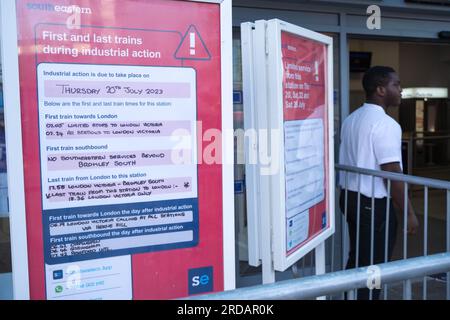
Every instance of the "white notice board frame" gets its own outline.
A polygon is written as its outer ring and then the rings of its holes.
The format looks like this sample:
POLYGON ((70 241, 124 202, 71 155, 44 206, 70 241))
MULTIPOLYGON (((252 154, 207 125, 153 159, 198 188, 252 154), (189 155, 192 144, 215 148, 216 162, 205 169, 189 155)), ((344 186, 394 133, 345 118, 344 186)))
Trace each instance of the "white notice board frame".
POLYGON ((256 99, 255 90, 257 78, 255 72, 255 53, 254 34, 255 23, 246 22, 241 24, 241 39, 243 88, 244 126, 245 132, 249 134, 253 139, 246 140, 245 149, 245 175, 247 188, 246 193, 247 214, 248 250, 249 265, 257 267, 261 265, 260 240, 260 236, 259 232, 260 226, 261 201, 259 201, 260 191, 258 153, 258 144, 256 140, 258 132, 258 121, 256 107, 256 99))
MULTIPOLYGON (((1 45, 4 92, 6 132, 9 201, 12 256, 13 296, 16 300, 30 300, 28 254, 23 158, 21 120, 21 109, 19 75, 16 0, 1 0, 0 5, 1 45)), ((231 290, 235 288, 235 246, 234 223, 234 156, 232 78, 232 9, 231 0, 183 0, 191 2, 216 4, 220 6, 221 69, 222 137, 222 176, 223 260, 224 290, 231 290)))
POLYGON ((233 77, 232 72, 233 68, 232 53, 232 0, 203 0, 201 2, 220 3, 221 54, 221 74, 222 106, 222 147, 224 151, 222 154, 222 192, 223 210, 222 214, 223 222, 223 253, 224 275, 224 290, 234 290, 236 285, 235 260, 235 231, 234 192, 234 149, 233 98, 232 94, 233 90, 233 77))
POLYGON ((334 159, 333 136, 333 51, 332 38, 277 19, 273 19, 267 22, 267 71, 268 86, 271 92, 268 96, 269 118, 268 125, 269 129, 276 129, 280 131, 277 141, 272 141, 272 147, 280 146, 281 150, 272 149, 272 152, 278 152, 279 157, 280 170, 270 177, 271 191, 270 195, 271 201, 272 238, 273 262, 275 271, 284 271, 308 253, 320 246, 319 250, 323 251, 324 241, 333 234, 335 230, 334 203, 335 199, 334 192, 334 159), (285 171, 284 137, 283 128, 284 123, 283 110, 283 72, 281 38, 282 32, 286 32, 327 45, 327 92, 328 130, 327 134, 328 140, 328 158, 325 165, 328 169, 328 181, 326 188, 328 203, 328 210, 329 226, 286 257, 286 232, 285 171))

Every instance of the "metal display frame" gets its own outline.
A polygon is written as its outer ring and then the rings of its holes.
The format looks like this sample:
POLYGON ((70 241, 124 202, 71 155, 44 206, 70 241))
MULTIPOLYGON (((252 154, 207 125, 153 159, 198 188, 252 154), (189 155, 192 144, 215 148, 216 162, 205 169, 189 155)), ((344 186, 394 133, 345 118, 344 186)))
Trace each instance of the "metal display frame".
POLYGON ((277 19, 267 21, 259 20, 254 23, 241 23, 242 46, 245 125, 246 130, 252 129, 258 131, 258 145, 247 148, 248 152, 258 152, 258 165, 246 163, 247 191, 247 213, 249 238, 249 264, 255 266, 262 264, 263 274, 263 283, 275 283, 275 271, 284 271, 310 252, 315 249, 316 267, 316 274, 325 273, 325 242, 335 231, 334 203, 335 199, 334 191, 333 102, 333 47, 332 38, 277 19), (328 155, 325 164, 328 174, 328 179, 325 187, 329 222, 327 227, 286 256, 285 174, 284 170, 283 99, 283 69, 281 39, 282 31, 326 45, 327 63, 326 98, 327 126, 328 130, 325 134, 328 141, 327 149, 328 155), (261 163, 261 155, 279 156, 278 169, 261 163), (270 170, 264 173, 264 168, 270 170))

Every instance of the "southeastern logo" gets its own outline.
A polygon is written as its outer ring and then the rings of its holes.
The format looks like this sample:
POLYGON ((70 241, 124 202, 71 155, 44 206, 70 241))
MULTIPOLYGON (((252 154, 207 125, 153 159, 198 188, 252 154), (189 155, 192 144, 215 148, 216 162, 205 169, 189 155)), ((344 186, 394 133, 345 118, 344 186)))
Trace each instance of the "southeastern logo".
POLYGON ((27 3, 27 9, 32 10, 50 11, 57 12, 61 12, 69 14, 74 14, 72 13, 81 14, 87 14, 91 15, 92 13, 92 9, 87 7, 83 8, 76 5, 65 6, 61 5, 57 5, 46 3, 27 3))
POLYGON ((188 270, 188 281, 189 295, 196 294, 204 293, 213 291, 213 267, 211 266, 209 267, 197 268, 188 270))

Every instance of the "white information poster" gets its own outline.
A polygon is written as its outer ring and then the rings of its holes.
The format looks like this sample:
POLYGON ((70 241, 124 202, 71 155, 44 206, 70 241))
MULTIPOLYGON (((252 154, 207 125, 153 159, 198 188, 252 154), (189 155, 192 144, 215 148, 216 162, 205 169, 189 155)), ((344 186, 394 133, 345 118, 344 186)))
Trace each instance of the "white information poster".
MULTIPOLYGON (((107 256, 115 252, 139 251, 140 248, 170 246, 195 242, 194 233, 196 218, 195 208, 189 204, 174 205, 173 199, 197 198, 196 131, 196 92, 195 71, 189 68, 115 66, 41 63, 38 68, 39 124, 40 131, 41 177, 43 189, 44 222, 48 225, 46 238, 50 256, 48 260, 58 263, 51 266, 47 265, 47 270, 64 269, 67 259, 88 254, 103 254, 107 256), (157 202, 171 199, 173 204, 156 206, 153 201, 157 202), (126 203, 134 204, 130 208, 126 203)), ((64 295, 55 284, 54 274, 46 278, 49 297, 64 295)), ((107 276, 108 282, 98 282, 103 291, 110 287, 111 278, 102 266, 96 273, 96 277, 107 276)), ((108 259, 111 268, 123 269, 123 259, 108 259)), ((76 290, 84 292, 89 285, 71 287, 71 297, 75 297, 76 290)), ((131 288, 129 273, 123 273, 120 282, 128 281, 131 288)), ((130 256, 123 256, 129 265, 130 256)))
POLYGON ((324 128, 322 119, 307 119, 305 120, 288 121, 284 123, 286 178, 286 218, 288 219, 295 215, 308 209, 324 199, 324 128))
POLYGON ((193 241, 193 232, 178 225, 184 223, 191 223, 195 220, 192 207, 185 205, 186 210, 179 210, 172 207, 130 207, 120 210, 124 203, 171 200, 177 198, 195 198, 197 194, 196 135, 196 115, 195 70, 187 68, 104 66, 42 63, 38 68, 40 142, 44 213, 52 210, 45 221, 49 224, 49 240, 51 259, 75 255, 84 250, 98 252, 193 241), (88 212, 67 210, 68 202, 71 208, 90 206, 88 212), (96 205, 108 203, 107 210, 103 207, 96 212, 96 205), (170 225, 183 231, 173 233, 170 225), (115 203, 122 206, 109 207, 115 203), (124 236, 129 241, 123 242, 124 236))

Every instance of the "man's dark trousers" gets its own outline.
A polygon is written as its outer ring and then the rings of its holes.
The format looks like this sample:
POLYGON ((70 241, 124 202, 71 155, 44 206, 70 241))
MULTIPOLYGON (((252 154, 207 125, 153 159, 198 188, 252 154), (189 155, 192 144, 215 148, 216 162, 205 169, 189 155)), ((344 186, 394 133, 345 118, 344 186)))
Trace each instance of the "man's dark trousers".
MULTIPOLYGON (((372 199, 360 194, 360 219, 359 242, 359 248, 358 267, 371 266, 371 231, 372 199)), ((386 214, 387 198, 379 199, 375 198, 374 217, 374 237, 373 264, 385 263, 385 247, 386 225, 386 214)), ((347 197, 347 220, 350 242, 350 251, 346 269, 351 269, 356 267, 356 249, 357 227, 357 209, 358 193, 349 190, 347 197)), ((391 259, 396 238, 397 230, 397 218, 391 199, 390 203, 389 218, 388 255, 388 261, 391 259)), ((370 297, 370 291, 368 288, 358 289, 357 300, 368 300, 370 297)), ((340 208, 342 213, 345 214, 345 189, 342 188, 340 198, 340 208)), ((380 290, 373 288, 372 295, 372 300, 379 300, 380 290)))

